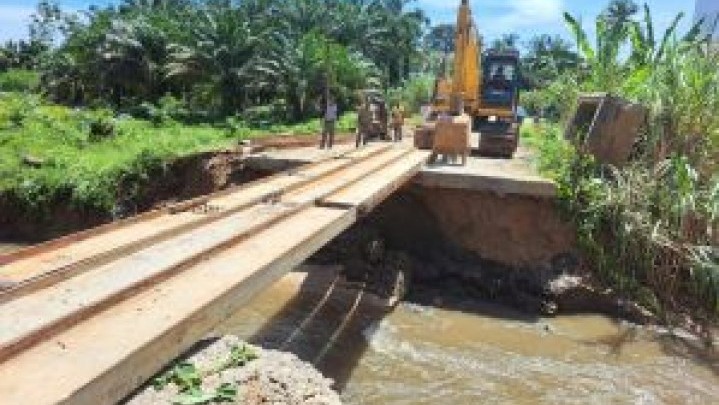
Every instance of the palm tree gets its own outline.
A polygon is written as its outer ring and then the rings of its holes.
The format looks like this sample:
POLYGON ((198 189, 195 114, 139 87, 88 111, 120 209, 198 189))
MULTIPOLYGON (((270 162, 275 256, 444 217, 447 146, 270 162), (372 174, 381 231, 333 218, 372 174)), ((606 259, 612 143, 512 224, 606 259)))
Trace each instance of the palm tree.
POLYGON ((511 33, 509 34, 505 34, 498 38, 493 41, 490 47, 492 49, 500 51, 510 50, 517 49, 519 42, 519 35, 515 33, 511 33))
POLYGON ((164 79, 164 66, 168 52, 168 42, 164 33, 144 19, 139 18, 133 21, 119 20, 114 21, 111 30, 106 35, 104 43, 100 46, 99 53, 103 67, 102 80, 111 90, 114 97, 115 104, 120 105, 124 98, 131 97, 154 100, 163 94, 162 87, 164 79))
POLYGON ((255 84, 254 75, 258 72, 257 68, 264 60, 264 55, 261 51, 266 48, 269 35, 265 30, 252 23, 238 10, 212 9, 200 11, 197 19, 187 28, 195 42, 189 45, 177 44, 171 45, 170 61, 167 66, 167 77, 172 78, 193 78, 209 83, 219 97, 220 108, 224 114, 231 114, 241 110, 246 104, 250 91, 255 84))
POLYGON ((427 48, 438 52, 442 52, 446 54, 454 51, 455 43, 456 29, 454 24, 440 24, 431 28, 430 30, 424 38, 424 43, 427 48))
POLYGON ((530 39, 527 44, 528 51, 522 62, 523 70, 523 77, 533 84, 534 86, 538 86, 549 83, 565 72, 573 70, 577 68, 579 61, 579 57, 572 49, 572 45, 559 36, 551 36, 546 35, 538 35, 530 39))
POLYGON ((575 39, 579 53, 585 65, 584 67, 589 76, 587 82, 594 90, 617 91, 624 81, 623 72, 625 68, 624 64, 620 57, 620 50, 627 37, 627 32, 623 26, 609 23, 604 16, 598 16, 595 21, 596 33, 596 40, 594 46, 590 43, 589 38, 579 21, 565 11, 564 18, 575 39))
POLYGON ((610 24, 621 25, 627 24, 633 16, 637 14, 639 10, 639 6, 632 0, 612 0, 603 13, 602 17, 607 20, 610 24))

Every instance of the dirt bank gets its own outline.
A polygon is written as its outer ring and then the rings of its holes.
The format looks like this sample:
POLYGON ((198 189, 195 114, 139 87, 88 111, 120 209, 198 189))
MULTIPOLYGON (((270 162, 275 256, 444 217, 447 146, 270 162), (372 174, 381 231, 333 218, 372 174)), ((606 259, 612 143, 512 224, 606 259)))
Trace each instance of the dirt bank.
POLYGON ((129 178, 118 187, 115 207, 111 213, 100 209, 78 207, 72 203, 70 190, 51 201, 44 201, 39 208, 29 207, 26 202, 20 201, 8 194, 0 194, 0 239, 34 242, 43 241, 96 226, 117 219, 143 212, 162 205, 203 195, 260 178, 269 174, 246 168, 243 159, 242 149, 234 149, 202 153, 180 158, 166 164, 164 168, 145 178, 140 179, 133 177, 129 178))
POLYGON ((591 275, 584 271, 574 247, 572 230, 561 219, 550 201, 518 197, 503 197, 486 193, 420 188, 413 186, 401 190, 315 255, 311 261, 320 264, 341 264, 348 279, 362 283, 373 293, 395 300, 406 295, 409 300, 430 305, 455 304, 479 299, 500 302, 528 312, 552 315, 559 313, 596 312, 644 323, 652 320, 651 315, 637 306, 598 287, 591 275))
POLYGON ((414 193, 427 208, 436 220, 440 231, 459 246, 487 260, 498 262, 511 267, 528 267, 550 263, 555 257, 570 253, 575 249, 575 234, 571 226, 560 218, 555 202, 551 199, 520 195, 501 195, 491 192, 436 188, 425 188, 414 193))
POLYGON ((265 404, 308 405, 341 405, 338 394, 331 388, 332 380, 325 378, 310 364, 302 361, 293 354, 274 350, 266 350, 260 347, 248 345, 235 336, 225 336, 219 339, 202 342, 190 353, 177 361, 145 387, 125 402, 130 405, 155 405, 183 403, 193 403, 200 404, 218 402, 252 405, 265 404))
MULTIPOLYGON (((205 152, 179 158, 166 163, 163 168, 146 176, 130 176, 117 187, 115 207, 111 211, 95 208, 75 206, 72 201, 72 190, 68 190, 50 201, 42 201, 39 206, 32 206, 26 201, 19 200, 12 195, 0 193, 0 240, 30 243, 43 241, 100 225, 111 221, 147 211, 153 208, 207 194, 273 174, 246 164, 245 157, 253 153, 276 149, 289 149, 314 146, 318 144, 318 136, 304 135, 283 135, 256 138, 230 149, 205 152)), ((353 134, 338 134, 336 144, 355 142, 353 134)))

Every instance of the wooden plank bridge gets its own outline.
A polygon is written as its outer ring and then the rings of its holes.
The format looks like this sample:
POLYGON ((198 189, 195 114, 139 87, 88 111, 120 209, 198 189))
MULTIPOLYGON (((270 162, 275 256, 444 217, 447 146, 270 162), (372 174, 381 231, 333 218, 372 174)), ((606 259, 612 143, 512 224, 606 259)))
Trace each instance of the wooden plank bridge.
POLYGON ((256 293, 264 289, 322 247, 409 180, 422 168, 429 154, 403 145, 376 144, 242 186, 83 232, 0 257, 0 404, 48 404, 52 403, 101 404, 120 401, 184 351, 256 293))

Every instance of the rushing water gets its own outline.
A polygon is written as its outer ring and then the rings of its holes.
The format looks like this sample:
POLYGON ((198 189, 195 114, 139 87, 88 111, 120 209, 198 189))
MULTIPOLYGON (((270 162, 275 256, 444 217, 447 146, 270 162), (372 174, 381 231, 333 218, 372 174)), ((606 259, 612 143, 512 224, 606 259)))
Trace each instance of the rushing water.
POLYGON ((333 269, 314 268, 306 273, 293 273, 262 293, 219 328, 218 333, 234 333, 264 345, 293 351, 304 359, 315 363, 325 375, 334 379, 348 404, 617 404, 719 404, 719 361, 714 355, 700 351, 700 346, 604 317, 591 315, 563 316, 551 319, 533 318, 488 304, 471 306, 471 311, 403 304, 387 313, 376 298, 332 283, 333 269))

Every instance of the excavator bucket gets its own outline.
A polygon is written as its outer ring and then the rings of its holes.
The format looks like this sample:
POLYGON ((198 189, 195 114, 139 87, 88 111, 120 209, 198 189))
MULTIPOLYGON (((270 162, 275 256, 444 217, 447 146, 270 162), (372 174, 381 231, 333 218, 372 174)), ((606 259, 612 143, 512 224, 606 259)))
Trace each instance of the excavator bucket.
POLYGON ((570 141, 577 147, 593 155, 599 163, 611 164, 619 167, 625 164, 629 159, 638 135, 646 120, 647 111, 644 107, 607 93, 590 93, 580 95, 574 115, 567 125, 565 132, 565 138, 570 141))

